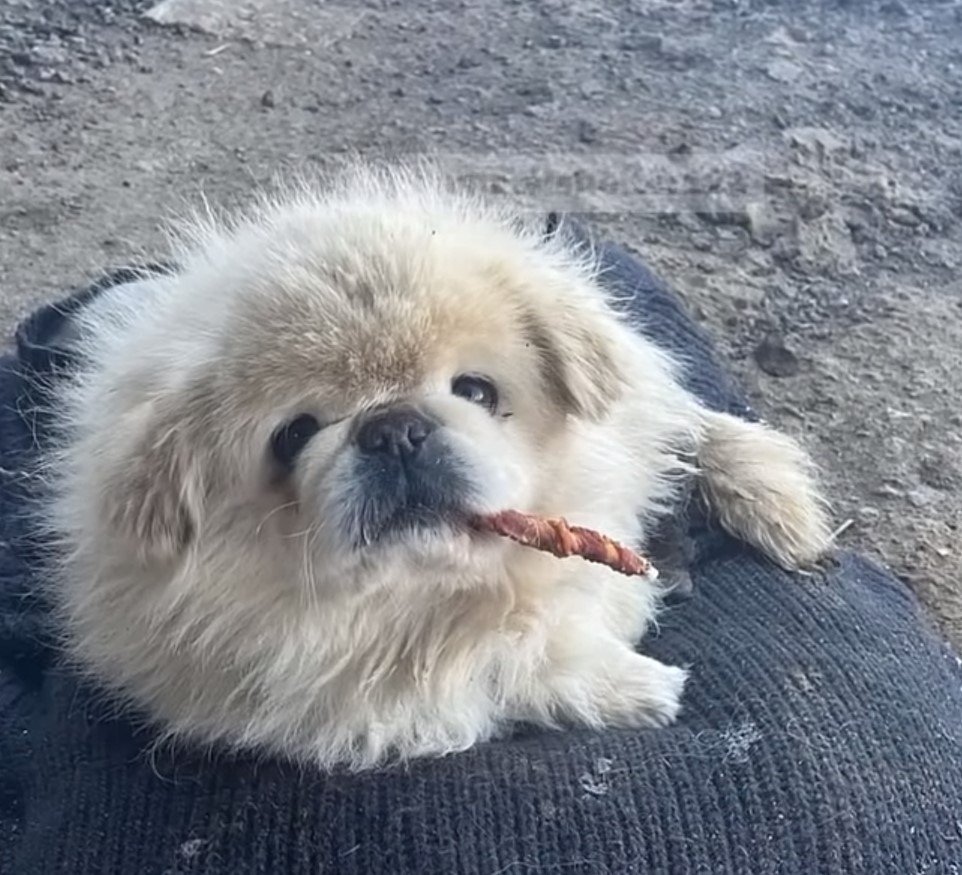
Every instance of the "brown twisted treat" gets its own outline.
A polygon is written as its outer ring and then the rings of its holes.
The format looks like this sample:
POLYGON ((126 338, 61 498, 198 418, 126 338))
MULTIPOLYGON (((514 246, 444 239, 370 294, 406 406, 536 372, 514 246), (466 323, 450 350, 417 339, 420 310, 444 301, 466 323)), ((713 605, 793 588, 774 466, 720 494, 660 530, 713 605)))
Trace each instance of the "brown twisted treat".
POLYGON ((506 537, 520 544, 550 553, 559 557, 579 556, 589 561, 605 565, 617 572, 631 576, 647 576, 654 577, 658 574, 648 559, 603 534, 583 527, 570 525, 562 518, 544 518, 511 510, 476 516, 470 521, 475 529, 506 537))

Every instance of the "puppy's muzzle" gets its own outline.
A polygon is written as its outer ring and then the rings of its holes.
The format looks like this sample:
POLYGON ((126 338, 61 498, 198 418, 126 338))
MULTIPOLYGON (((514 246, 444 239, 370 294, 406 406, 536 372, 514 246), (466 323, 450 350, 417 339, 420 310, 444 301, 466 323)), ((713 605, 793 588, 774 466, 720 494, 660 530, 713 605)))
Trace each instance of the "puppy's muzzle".
POLYGON ((348 537, 359 546, 371 545, 386 536, 402 536, 416 531, 437 530, 445 525, 462 519, 475 492, 463 461, 452 448, 442 422, 410 403, 400 403, 372 411, 359 418, 351 439, 355 450, 354 480, 358 488, 352 490, 353 503, 347 507, 348 537))
POLYGON ((405 405, 380 410, 367 416, 362 422, 355 435, 355 441, 359 450, 366 455, 375 456, 384 455, 402 459, 412 459, 420 454, 428 438, 437 429, 437 422, 415 408, 405 405))

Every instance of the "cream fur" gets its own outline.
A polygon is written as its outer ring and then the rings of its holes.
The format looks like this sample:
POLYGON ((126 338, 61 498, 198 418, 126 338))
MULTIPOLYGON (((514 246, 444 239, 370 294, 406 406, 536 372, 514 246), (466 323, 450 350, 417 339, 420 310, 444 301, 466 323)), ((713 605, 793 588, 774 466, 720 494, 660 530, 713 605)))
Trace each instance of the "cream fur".
POLYGON ((575 559, 563 561, 444 525, 391 545, 355 550, 341 534, 358 499, 351 477, 351 425, 367 408, 400 400, 415 402, 439 419, 477 489, 477 510, 510 507, 566 517, 629 542, 640 543, 698 457, 722 522, 788 567, 816 559, 829 544, 824 516, 803 452, 784 436, 704 409, 680 387, 673 361, 617 318, 597 283, 591 259, 521 219, 454 191, 429 174, 357 170, 331 189, 299 188, 235 221, 193 223, 183 246, 179 273, 115 291, 86 313, 77 341, 81 364, 60 398, 65 414, 64 452, 49 460, 56 489, 44 512, 62 547, 53 590, 70 656, 106 689, 143 707, 167 736, 267 751, 326 766, 369 767, 385 760, 462 750, 524 719, 542 724, 661 726, 675 719, 686 674, 634 651, 657 608, 654 586, 575 559), (287 479, 271 475, 267 450, 274 428, 301 411, 325 422, 287 479), (464 370, 492 376, 510 406, 511 418, 496 417, 450 394, 450 379, 464 370))

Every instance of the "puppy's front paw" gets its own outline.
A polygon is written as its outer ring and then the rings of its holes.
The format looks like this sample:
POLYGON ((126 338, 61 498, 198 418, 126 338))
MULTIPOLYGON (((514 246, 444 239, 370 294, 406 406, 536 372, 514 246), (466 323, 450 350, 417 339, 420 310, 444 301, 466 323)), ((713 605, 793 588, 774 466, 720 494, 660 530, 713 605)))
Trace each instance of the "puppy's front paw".
POLYGON ((687 672, 680 668, 668 666, 633 651, 628 645, 611 641, 599 643, 595 640, 593 649, 579 647, 575 653, 568 647, 564 659, 550 658, 542 666, 536 682, 520 688, 515 718, 553 726, 577 724, 597 727, 660 727, 672 723, 678 715, 687 672))
POLYGON ((723 526, 736 536, 755 546, 783 567, 791 570, 811 566, 828 553, 832 542, 825 502, 818 489, 812 463, 803 449, 791 438, 760 424, 747 422, 725 414, 708 414, 706 432, 700 448, 698 461, 704 494, 723 526))
POLYGON ((624 660, 617 673, 610 678, 610 685, 606 684, 597 702, 602 722, 608 726, 629 727, 662 727, 674 722, 681 708, 681 698, 688 673, 684 669, 666 665, 648 657, 633 653, 624 660))

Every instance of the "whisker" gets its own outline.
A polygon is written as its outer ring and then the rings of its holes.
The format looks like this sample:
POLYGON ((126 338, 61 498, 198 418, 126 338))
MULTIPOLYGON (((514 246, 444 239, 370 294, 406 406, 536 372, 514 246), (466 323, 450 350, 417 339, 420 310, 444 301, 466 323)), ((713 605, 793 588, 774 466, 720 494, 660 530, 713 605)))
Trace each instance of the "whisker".
POLYGON ((258 525, 255 531, 255 537, 259 537, 264 526, 271 517, 280 512, 286 509, 296 506, 298 502, 293 500, 275 507, 265 515, 258 525))

